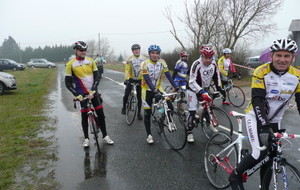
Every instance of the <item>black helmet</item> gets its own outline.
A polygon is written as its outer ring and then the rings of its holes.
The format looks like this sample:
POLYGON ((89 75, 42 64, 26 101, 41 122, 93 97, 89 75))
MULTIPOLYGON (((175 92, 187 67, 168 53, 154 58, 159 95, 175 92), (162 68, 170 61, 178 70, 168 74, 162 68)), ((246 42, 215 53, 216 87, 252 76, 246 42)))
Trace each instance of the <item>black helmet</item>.
POLYGON ((73 49, 82 50, 86 50, 88 47, 86 43, 82 41, 78 41, 74 43, 73 48, 73 49))
POLYGON ((131 50, 141 49, 141 46, 138 44, 133 44, 131 48, 131 50))

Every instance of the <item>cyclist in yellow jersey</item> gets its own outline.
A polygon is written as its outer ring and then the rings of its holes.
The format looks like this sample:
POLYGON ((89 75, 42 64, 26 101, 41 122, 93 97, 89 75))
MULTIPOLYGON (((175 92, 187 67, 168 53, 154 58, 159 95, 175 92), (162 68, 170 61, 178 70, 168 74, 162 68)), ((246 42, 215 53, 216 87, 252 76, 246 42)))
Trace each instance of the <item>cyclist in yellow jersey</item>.
MULTIPOLYGON (((131 91, 132 87, 131 83, 137 83, 141 84, 142 75, 141 74, 141 63, 146 60, 146 57, 140 54, 140 50, 141 48, 139 44, 133 44, 131 48, 132 50, 133 55, 129 56, 126 61, 125 66, 125 79, 124 83, 126 86, 123 99, 123 105, 121 113, 124 114, 126 113, 125 109, 128 98, 131 91)), ((138 107, 138 111, 137 118, 142 121, 141 108, 142 103, 141 94, 141 86, 137 86, 136 90, 137 90, 138 107)))
MULTIPOLYGON (((218 61, 218 66, 220 73, 220 75, 222 83, 222 87, 224 88, 224 86, 228 84, 228 74, 230 69, 232 73, 235 73, 236 71, 234 65, 233 65, 231 56, 232 50, 228 48, 222 49, 223 55, 218 61)), ((226 94, 224 90, 223 96, 223 100, 222 104, 225 105, 230 105, 230 102, 227 102, 226 99, 226 94)))
MULTIPOLYGON (((288 106, 290 100, 293 96, 295 94, 298 111, 300 114, 300 71, 292 66, 291 65, 295 57, 295 53, 298 48, 295 41, 288 39, 281 39, 274 41, 270 48, 271 63, 267 63, 255 69, 253 74, 251 87, 252 89, 252 99, 246 110, 245 122, 248 135, 252 150, 252 153, 245 156, 239 164, 235 171, 229 176, 229 181, 233 190, 243 190, 244 188, 242 182, 242 174, 247 170, 253 167, 266 157, 266 155, 272 142, 273 133, 270 131, 277 132, 281 127, 281 120, 284 113, 288 106), (265 146, 267 149, 262 151, 261 152, 257 147, 265 146)), ((262 178, 268 165, 272 160, 271 158, 267 163, 262 166, 260 170, 260 177, 262 178)))
MULTIPOLYGON (((144 110, 144 122, 146 130, 147 136, 146 140, 148 144, 152 144, 154 142, 151 133, 151 108, 153 99, 154 97, 156 102, 162 98, 161 93, 165 92, 162 86, 162 79, 163 73, 167 77, 169 81, 176 90, 178 88, 173 80, 171 75, 170 75, 168 67, 166 63, 163 59, 160 59, 160 54, 161 50, 159 46, 155 45, 152 45, 148 48, 149 58, 142 63, 141 68, 143 78, 142 79, 142 95, 144 110)), ((172 110, 172 105, 170 101, 168 101, 168 105, 172 110)))
POLYGON ((114 143, 111 139, 107 134, 106 127, 105 117, 103 109, 101 94, 98 92, 97 88, 100 81, 100 75, 97 69, 97 67, 93 59, 86 56, 86 52, 88 47, 86 43, 81 41, 77 41, 79 42, 75 42, 73 49, 74 49, 76 57, 72 59, 66 64, 65 79, 65 84, 68 89, 76 98, 80 100, 81 107, 82 127, 85 139, 83 143, 83 147, 89 147, 88 119, 87 113, 88 111, 87 106, 85 101, 82 101, 84 95, 88 95, 91 99, 93 105, 96 112, 100 127, 103 137, 103 142, 107 144, 112 144, 114 143))

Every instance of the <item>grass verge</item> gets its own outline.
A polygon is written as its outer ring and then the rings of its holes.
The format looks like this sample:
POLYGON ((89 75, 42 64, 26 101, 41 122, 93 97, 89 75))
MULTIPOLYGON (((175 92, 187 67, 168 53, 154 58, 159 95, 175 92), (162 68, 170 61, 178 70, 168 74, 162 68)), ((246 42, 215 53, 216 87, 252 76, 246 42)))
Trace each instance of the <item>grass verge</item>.
POLYGON ((15 182, 15 176, 18 171, 21 170, 22 166, 34 157, 42 157, 48 152, 42 148, 49 146, 50 142, 45 139, 38 137, 38 133, 42 126, 48 118, 43 114, 42 110, 45 106, 47 102, 46 95, 55 87, 56 81, 56 69, 26 69, 25 71, 7 72, 14 75, 17 80, 17 90, 7 91, 4 95, 0 96, 1 105, 0 108, 0 129, 1 133, 0 138, 0 189, 10 189, 15 182))

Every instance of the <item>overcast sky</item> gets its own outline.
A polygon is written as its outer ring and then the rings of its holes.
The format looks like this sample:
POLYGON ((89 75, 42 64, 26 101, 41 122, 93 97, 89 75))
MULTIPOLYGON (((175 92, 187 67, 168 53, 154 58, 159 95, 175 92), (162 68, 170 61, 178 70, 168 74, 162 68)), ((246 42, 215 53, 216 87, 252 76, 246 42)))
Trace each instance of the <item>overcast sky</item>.
MULTIPOLYGON (((0 44, 2 44, 3 40, 11 36, 24 48, 30 46, 35 48, 39 46, 44 47, 45 45, 64 44, 70 45, 77 40, 98 40, 98 32, 102 38, 107 38, 116 55, 126 52, 130 54, 130 48, 133 43, 140 43, 145 53, 148 46, 152 44, 160 45, 163 51, 173 50, 178 44, 169 32, 171 25, 163 15, 165 7, 172 5, 172 9, 177 15, 182 16, 184 12, 184 0, 46 0, 0 0, 0 21, 1 25, 0 34, 0 44)), ((299 9, 300 5, 300 0, 285 0, 281 12, 280 10, 273 20, 277 25, 279 30, 274 32, 274 34, 264 37, 258 42, 260 47, 267 47, 276 38, 286 37, 288 33, 288 28, 292 19, 300 19, 299 9)), ((180 35, 185 36, 184 26, 178 20, 176 24, 180 35)))

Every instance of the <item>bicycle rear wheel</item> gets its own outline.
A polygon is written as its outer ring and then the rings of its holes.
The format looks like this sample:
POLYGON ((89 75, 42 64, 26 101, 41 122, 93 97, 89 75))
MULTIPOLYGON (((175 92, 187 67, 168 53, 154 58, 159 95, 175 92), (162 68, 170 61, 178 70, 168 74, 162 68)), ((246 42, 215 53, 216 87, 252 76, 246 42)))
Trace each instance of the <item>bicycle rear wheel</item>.
MULTIPOLYGON (((280 167, 279 167, 281 171, 277 171, 279 172, 275 174, 275 176, 277 183, 277 188, 278 190, 282 190, 286 189, 284 183, 285 180, 287 184, 287 189, 292 190, 300 190, 300 174, 298 170, 284 159, 279 163, 280 167)), ((262 190, 265 190, 274 189, 274 182, 273 169, 271 165, 266 171, 266 172, 262 180, 262 190)))
POLYGON ((228 99, 232 105, 236 107, 240 107, 244 105, 245 101, 245 95, 244 91, 239 87, 234 85, 233 86, 227 93, 228 99))
POLYGON ((169 122, 174 125, 170 126, 171 129, 165 124, 164 123, 163 134, 167 142, 173 150, 180 150, 184 148, 186 144, 187 138, 187 133, 186 128, 183 121, 178 113, 173 111, 169 111, 169 116, 172 122, 169 122))
POLYGON ((204 162, 206 175, 213 186, 219 189, 223 189, 228 187, 229 183, 228 179, 230 174, 219 164, 216 162, 219 161, 227 166, 228 166, 228 162, 232 167, 236 168, 238 160, 237 150, 236 145, 234 145, 225 151, 221 153, 220 152, 226 148, 232 141, 231 137, 227 134, 221 131, 220 133, 217 133, 212 136, 209 140, 206 146, 204 156, 204 162), (215 144, 214 141, 222 141, 227 143, 221 144, 215 144))
MULTIPOLYGON (((214 126, 211 125, 210 119, 211 119, 207 110, 204 110, 200 119, 201 125, 201 127, 206 137, 209 139, 214 133, 222 131, 228 133, 231 137, 233 133, 233 126, 230 118, 228 114, 222 109, 217 107, 211 106, 210 108, 212 113, 212 117, 216 125, 214 126)), ((226 143, 223 141, 215 141, 215 143, 220 143, 218 144, 226 143)))
POLYGON ((137 98, 136 96, 131 94, 128 99, 126 106, 126 121, 128 125, 131 125, 134 121, 136 116, 138 104, 137 106, 137 98))
POLYGON ((98 151, 99 152, 100 152, 100 148, 98 140, 98 135, 97 124, 95 118, 95 116, 93 115, 89 115, 88 118, 89 127, 94 137, 94 139, 96 143, 98 151))

